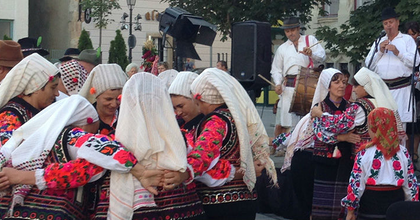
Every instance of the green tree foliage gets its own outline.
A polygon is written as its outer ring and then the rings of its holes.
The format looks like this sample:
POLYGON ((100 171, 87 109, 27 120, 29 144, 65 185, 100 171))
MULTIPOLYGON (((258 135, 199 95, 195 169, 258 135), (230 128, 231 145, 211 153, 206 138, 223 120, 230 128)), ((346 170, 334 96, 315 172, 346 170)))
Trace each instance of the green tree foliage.
POLYGON ((127 48, 125 42, 123 38, 120 30, 116 30, 116 35, 115 39, 111 42, 109 53, 109 58, 108 63, 116 63, 120 65, 122 69, 126 69, 125 68, 128 64, 127 52, 127 48))
POLYGON ((78 48, 81 52, 82 51, 86 49, 93 49, 92 41, 91 40, 88 33, 85 29, 83 29, 79 38, 78 44, 78 48))
POLYGON ((207 21, 218 26, 218 30, 220 30, 222 34, 222 40, 226 40, 230 34, 231 26, 234 22, 238 22, 252 20, 267 22, 276 25, 278 19, 282 20, 287 17, 295 15, 299 12, 300 19, 302 23, 306 23, 311 20, 311 11, 318 5, 329 3, 329 0, 209 0, 161 0, 167 2, 172 6, 179 7, 195 15, 202 16, 207 21))
POLYGON ((120 5, 119 5, 118 1, 114 0, 84 0, 80 2, 82 3, 83 10, 90 8, 92 11, 90 15, 94 23, 96 28, 106 28, 108 24, 115 20, 109 18, 113 9, 121 9, 120 5))
POLYGON ((5 34, 3 37, 3 40, 11 40, 13 39, 9 37, 5 34))
POLYGON ((350 19, 345 23, 341 25, 339 29, 325 26, 316 31, 316 35, 318 39, 322 39, 326 44, 325 48, 329 50, 334 58, 341 53, 351 58, 351 63, 356 63, 364 60, 368 53, 372 44, 382 30, 381 15, 382 10, 387 7, 394 7, 400 16, 400 29, 403 33, 405 32, 404 25, 406 21, 420 21, 420 2, 417 0, 378 0, 366 3, 351 13, 350 19))

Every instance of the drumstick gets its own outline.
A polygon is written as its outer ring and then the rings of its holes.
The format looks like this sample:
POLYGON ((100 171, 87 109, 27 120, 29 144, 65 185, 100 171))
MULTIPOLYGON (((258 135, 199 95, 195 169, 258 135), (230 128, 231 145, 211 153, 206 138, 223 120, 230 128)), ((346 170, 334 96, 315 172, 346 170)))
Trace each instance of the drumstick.
POLYGON ((311 46, 310 45, 309 49, 315 46, 320 43, 322 43, 322 40, 319 41, 311 46))
POLYGON ((276 85, 270 81, 260 74, 258 74, 258 76, 271 85, 275 87, 276 85))

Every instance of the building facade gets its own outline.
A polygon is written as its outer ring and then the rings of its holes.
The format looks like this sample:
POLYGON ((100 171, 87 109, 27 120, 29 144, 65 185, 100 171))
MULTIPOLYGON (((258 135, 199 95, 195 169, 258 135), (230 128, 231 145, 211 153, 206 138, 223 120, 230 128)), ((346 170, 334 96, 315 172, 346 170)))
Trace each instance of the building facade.
POLYGON ((11 38, 15 41, 21 38, 28 36, 29 14, 29 0, 12 0, 14 1, 6 0, 0 0, 0 39, 2 39, 5 35, 11 38))
MULTIPOLYGON (((159 31, 159 22, 156 18, 165 11, 169 4, 163 3, 159 0, 144 0, 142 1, 137 1, 132 11, 133 17, 133 22, 135 22, 134 18, 138 15, 140 15, 141 31, 136 31, 133 26, 132 34, 136 36, 136 45, 132 50, 132 61, 140 65, 142 61, 142 47, 145 41, 152 38, 157 48, 162 35, 159 31)), ((212 47, 198 44, 195 44, 195 48, 201 59, 202 60, 195 60, 195 68, 206 67, 215 67, 218 60, 227 60, 230 68, 231 43, 230 39, 224 42, 219 41, 222 36, 218 33, 213 43, 212 47)), ((108 25, 107 28, 102 30, 101 48, 103 53, 103 62, 106 63, 108 59, 110 43, 116 36, 116 30, 121 28, 122 24, 120 22, 124 13, 129 14, 129 9, 126 0, 118 0, 121 7, 121 9, 112 11, 110 18, 114 20, 114 22, 108 25)), ((99 46, 100 31, 95 26, 93 22, 90 23, 82 22, 82 28, 89 32, 94 48, 99 46)), ((167 61, 172 68, 172 63, 171 61, 173 58, 171 37, 167 37, 168 40, 165 47, 164 56, 164 61, 167 61)), ((127 44, 129 34, 129 30, 122 30, 121 32, 127 44)), ((130 18, 125 18, 127 22, 130 18)))
MULTIPOLYGON (((325 6, 324 10, 328 11, 328 16, 319 16, 319 8, 314 8, 312 12, 312 21, 306 26, 312 27, 306 31, 306 34, 310 34, 314 35, 315 31, 319 28, 324 26, 328 26, 332 28, 336 28, 340 31, 340 25, 346 22, 350 17, 350 13, 354 10, 363 5, 365 3, 373 0, 332 0, 331 5, 325 6)), ((356 73, 360 68, 364 65, 362 60, 356 65, 350 63, 350 58, 343 54, 341 54, 336 57, 331 56, 328 50, 326 50, 325 68, 333 67, 339 69, 346 69, 352 74, 356 73)))

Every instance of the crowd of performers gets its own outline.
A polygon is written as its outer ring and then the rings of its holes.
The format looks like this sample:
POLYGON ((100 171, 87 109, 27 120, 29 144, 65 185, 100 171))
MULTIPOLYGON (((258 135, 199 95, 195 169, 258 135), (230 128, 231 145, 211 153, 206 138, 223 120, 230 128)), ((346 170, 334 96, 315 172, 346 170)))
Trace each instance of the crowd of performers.
MULTIPOLYGON (((97 51, 71 51, 54 65, 44 58, 42 48, 28 48, 21 50, 24 44, 11 41, 0 41, 0 168, 0 214, 3 219, 236 219, 255 219, 258 207, 257 199, 265 194, 255 189, 259 184, 281 193, 290 188, 288 193, 298 201, 293 212, 299 212, 297 219, 383 219, 397 212, 393 208, 417 219, 418 189, 413 162, 407 149, 406 123, 412 121, 413 108, 409 108, 411 85, 411 66, 418 66, 420 62, 413 59, 418 50, 413 38, 398 31, 399 17, 392 8, 382 11, 382 21, 386 34, 375 42, 366 60, 366 68, 360 69, 352 79, 354 95, 351 102, 345 98, 349 79, 342 71, 332 68, 322 69, 313 96, 311 112, 302 117, 289 112, 295 79, 300 67, 313 67, 313 63, 325 61, 325 52, 314 36, 300 35, 299 19, 293 17, 285 20, 283 26, 288 40, 277 49, 272 66, 272 77, 276 85, 275 90, 280 96, 275 139, 272 144, 286 146, 286 156, 280 172, 289 173, 291 187, 281 182, 270 156, 270 141, 260 117, 251 99, 238 81, 223 69, 209 68, 200 74, 170 70, 163 63, 157 74, 139 72, 138 66, 130 63, 125 73, 118 64, 98 64, 97 51)), ((419 27, 411 22, 408 31, 412 35, 419 35, 419 27)))
MULTIPOLYGON (((277 109, 274 147, 285 149, 285 157, 280 176, 287 176, 290 180, 285 188, 292 189, 300 214, 291 217, 298 219, 329 220, 342 219, 419 219, 418 185, 414 170, 414 166, 410 153, 417 156, 412 158, 417 161, 418 141, 414 143, 414 152, 408 152, 409 141, 406 134, 407 123, 412 122, 415 109, 413 98, 411 79, 414 67, 418 67, 420 62, 416 38, 419 34, 419 25, 415 22, 406 23, 408 34, 403 34, 398 30, 399 24, 398 16, 392 7, 383 10, 381 19, 385 33, 374 42, 366 59, 366 67, 361 68, 350 81, 353 93, 348 89, 349 79, 342 71, 332 68, 323 69, 320 74, 312 102, 311 110, 307 115, 301 116, 289 112, 297 77, 300 67, 313 67, 313 63, 325 61, 325 51, 312 35, 300 35, 300 26, 298 18, 293 17, 285 20, 283 26, 288 40, 277 49, 272 65, 271 73, 276 85, 275 89, 280 99, 277 109), (393 205, 397 205, 400 210, 396 211, 393 205)), ((414 127, 417 134, 417 123, 414 127)))
POLYGON ((11 62, 3 62, 0 57, 0 66, 7 65, 8 72, 2 80, 0 86, 0 136, 1 140, 0 157, 1 170, 0 175, 0 216, 4 219, 255 219, 257 210, 257 195, 255 184, 263 169, 269 174, 273 188, 277 186, 277 174, 269 153, 269 139, 259 115, 250 98, 238 81, 225 71, 214 68, 207 69, 199 75, 192 72, 162 71, 158 76, 145 72, 137 72, 130 77, 116 64, 96 64, 96 51, 88 51, 54 65, 37 53, 32 53, 24 58, 19 44, 12 41, 0 41, 0 53, 5 46, 19 55, 11 62), (85 68, 80 61, 88 61, 94 68, 85 68))

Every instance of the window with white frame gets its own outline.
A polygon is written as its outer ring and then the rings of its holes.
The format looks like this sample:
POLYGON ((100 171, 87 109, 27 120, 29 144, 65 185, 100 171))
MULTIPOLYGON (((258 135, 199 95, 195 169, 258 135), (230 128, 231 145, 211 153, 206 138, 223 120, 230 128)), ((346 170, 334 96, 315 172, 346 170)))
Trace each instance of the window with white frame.
POLYGON ((327 13, 328 15, 326 16, 331 17, 336 17, 338 16, 339 4, 339 0, 330 0, 330 3, 332 4, 326 4, 324 5, 324 9, 327 13))
POLYGON ((2 40, 5 35, 10 38, 13 38, 13 20, 10 20, 0 19, 0 40, 1 38, 2 40))
POLYGON ((358 7, 363 6, 363 4, 367 3, 368 2, 372 2, 372 0, 355 0, 354 2, 355 6, 354 4, 354 9, 355 11, 358 7))

